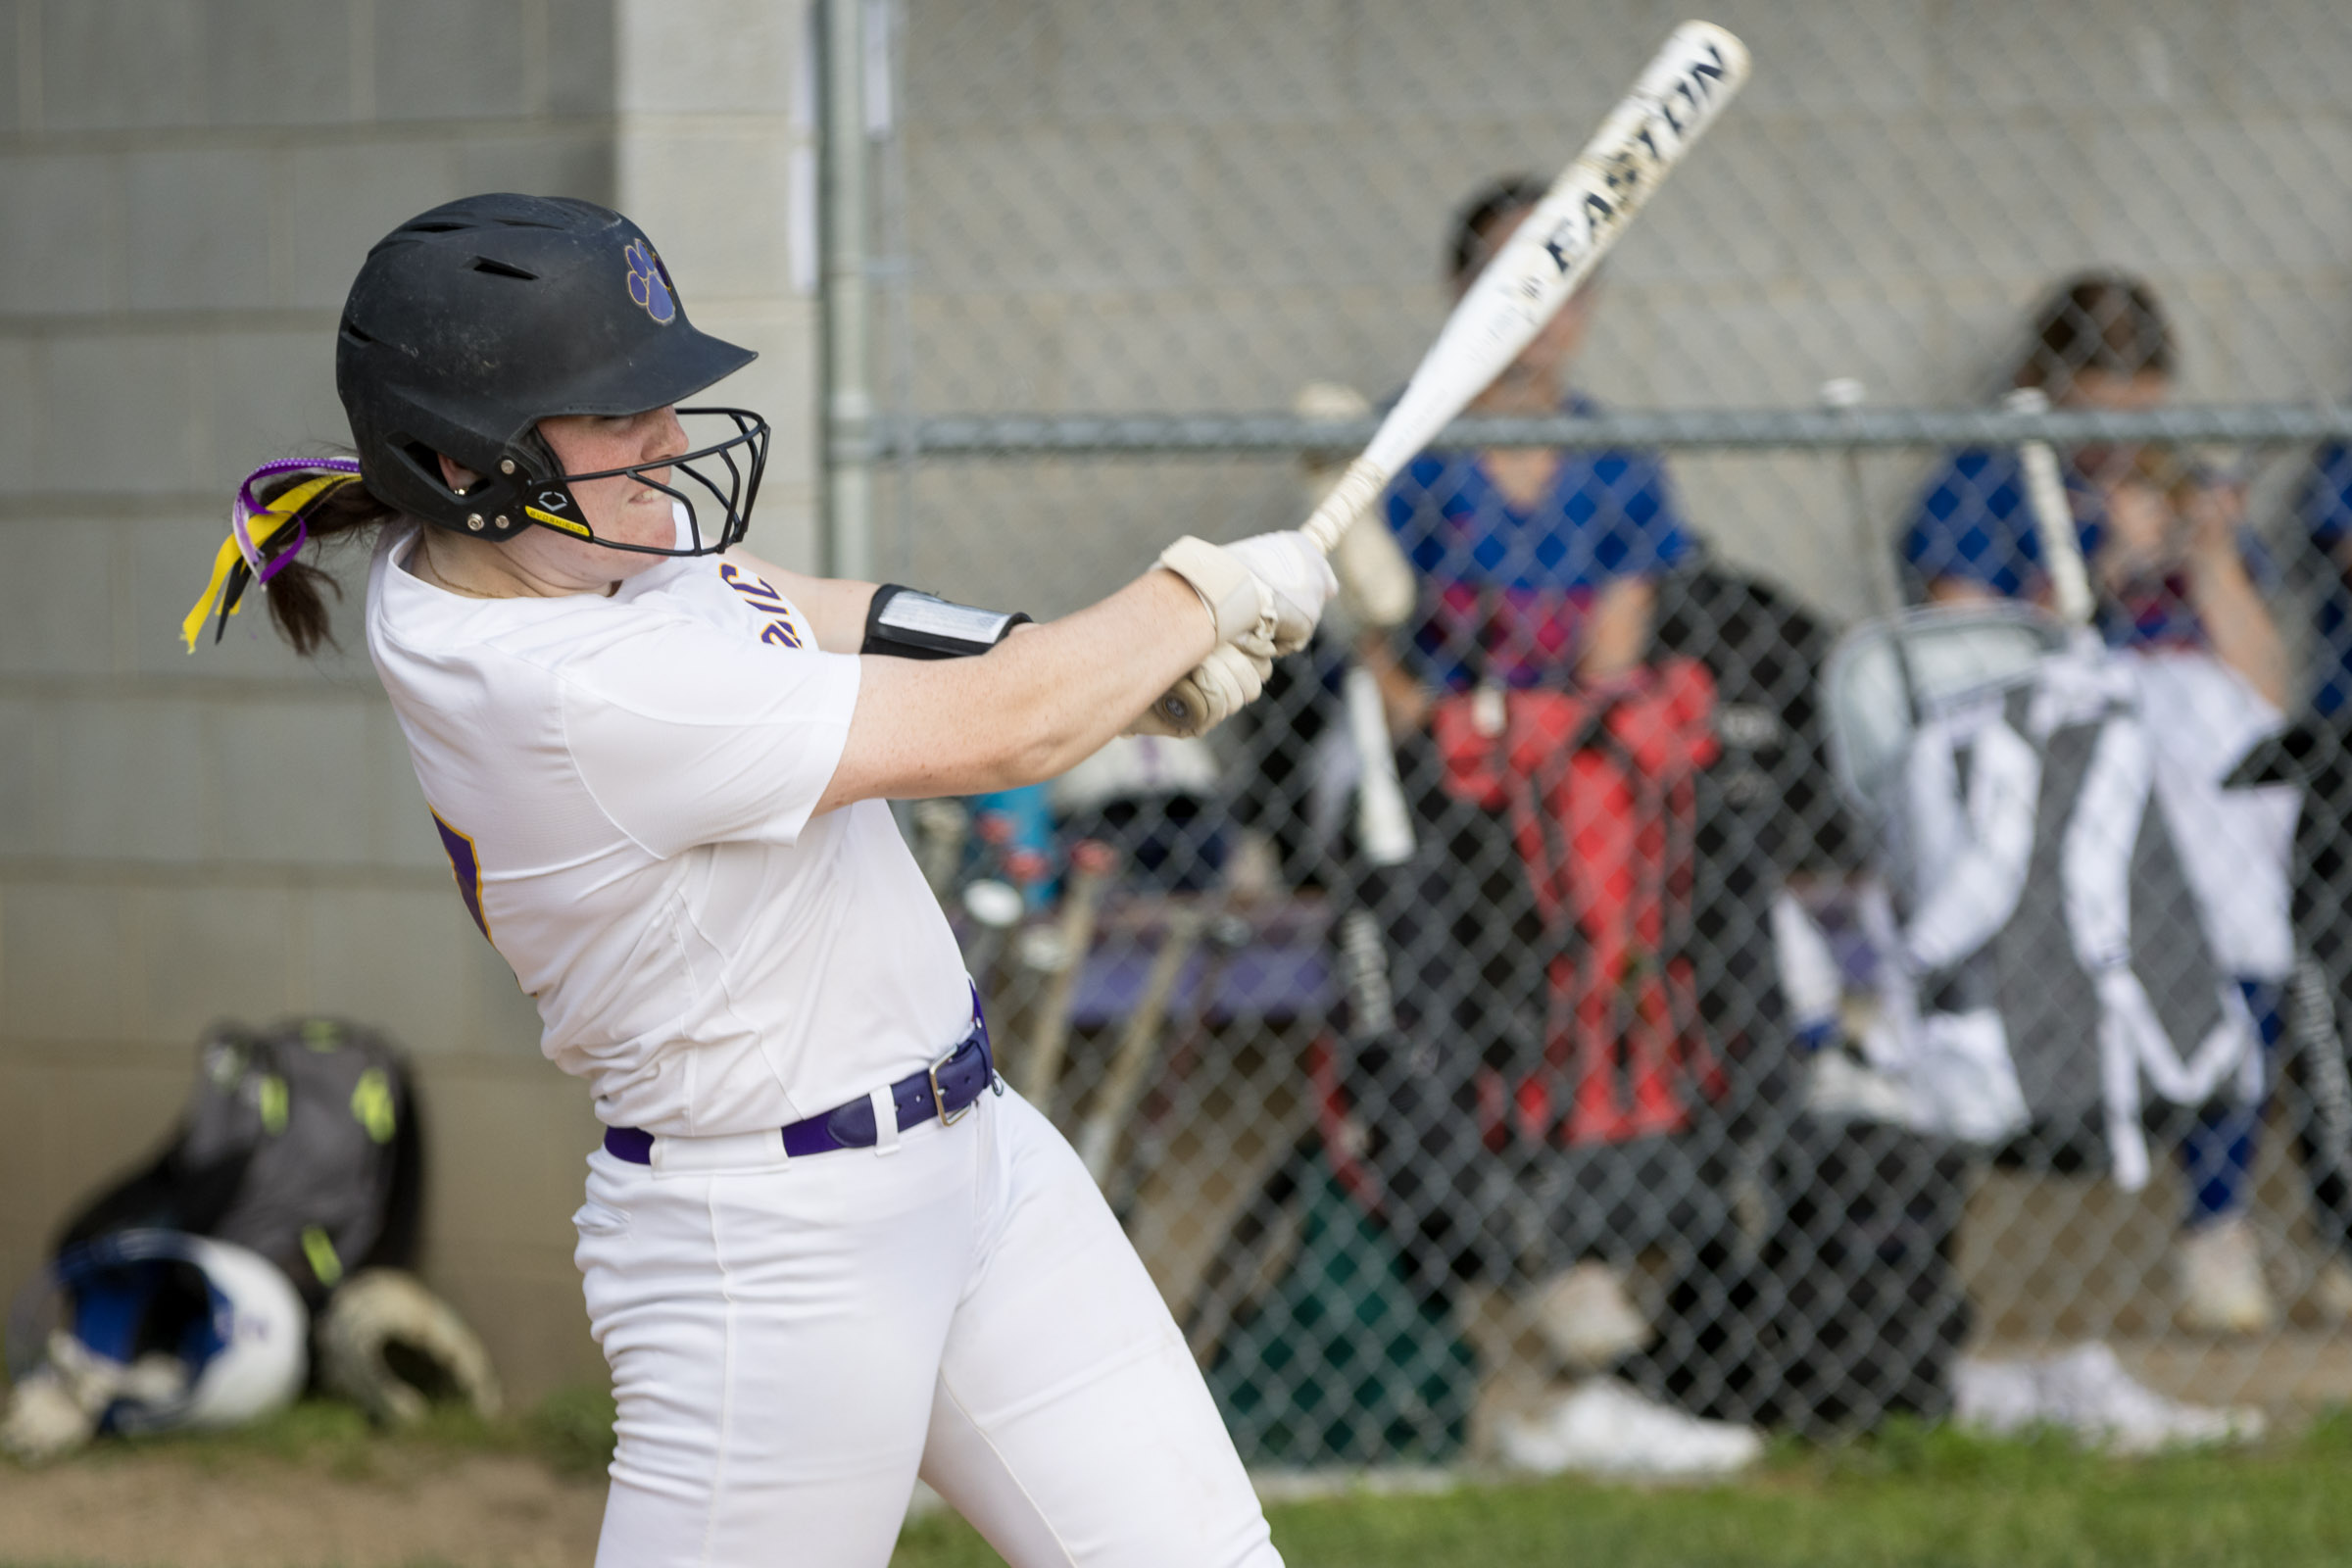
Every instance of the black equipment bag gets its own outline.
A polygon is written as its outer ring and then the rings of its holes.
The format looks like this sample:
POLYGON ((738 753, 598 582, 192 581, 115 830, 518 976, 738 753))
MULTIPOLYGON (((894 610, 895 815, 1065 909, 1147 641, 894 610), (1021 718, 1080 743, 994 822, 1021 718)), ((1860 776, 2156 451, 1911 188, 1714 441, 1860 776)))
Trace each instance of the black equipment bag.
POLYGON ((1767 1220, 1760 1246, 1749 1240, 1711 1250, 1670 1286, 1656 1343, 1629 1370, 1633 1377, 1693 1413, 1829 1438, 1875 1429, 1891 1413, 1936 1420, 1949 1412, 1952 1365, 1972 1320, 1953 1253, 1968 1188, 1968 1159, 1956 1145, 1881 1123, 1837 1124, 1799 1115, 1765 1163, 1761 1184, 1767 1220))
POLYGON ((257 1032, 232 1023, 214 1027, 199 1046, 197 1082, 179 1124, 159 1155, 93 1198, 67 1225, 56 1251, 116 1231, 149 1228, 177 1230, 238 1244, 279 1264, 315 1310, 343 1278, 368 1266, 414 1267, 422 1182, 420 1135, 410 1073, 397 1048, 381 1033, 329 1018, 309 1016, 257 1032))

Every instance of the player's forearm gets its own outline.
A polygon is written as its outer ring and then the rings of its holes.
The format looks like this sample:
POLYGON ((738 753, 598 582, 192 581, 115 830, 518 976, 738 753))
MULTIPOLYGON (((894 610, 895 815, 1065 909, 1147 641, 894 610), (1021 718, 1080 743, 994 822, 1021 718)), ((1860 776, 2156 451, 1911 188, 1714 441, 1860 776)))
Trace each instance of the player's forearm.
POLYGON ((2190 564, 2191 598, 2216 657, 2239 675, 2274 707, 2284 708, 2288 683, 2287 662, 2283 643, 2275 622, 2232 545, 2227 549, 2201 549, 2191 554, 2190 564))
POLYGON ((1215 629, 1196 590, 1172 572, 1157 568, 1092 608, 1026 629, 982 657, 948 661, 865 660, 849 740, 819 811, 868 798, 911 799, 1016 787, 1055 776, 1096 751, 1203 659, 1215 645, 1215 629))
POLYGON ((1647 655, 1655 594, 1647 579, 1624 576, 1606 585, 1595 605, 1578 665, 1578 675, 1585 680, 1595 680, 1622 673, 1641 663, 1647 655))
POLYGON ((1157 568, 1098 605, 1011 639, 977 662, 1000 682, 997 698, 1009 744, 1000 762, 1006 772, 1000 789, 1057 776, 1101 748, 1204 658, 1215 645, 1215 629, 1193 586, 1168 570, 1157 568))
POLYGON ((1392 735, 1401 735, 1421 729, 1425 725, 1432 704, 1431 696, 1416 677, 1399 663, 1384 637, 1370 633, 1358 639, 1356 647, 1357 658, 1373 675, 1382 698, 1386 720, 1392 735))

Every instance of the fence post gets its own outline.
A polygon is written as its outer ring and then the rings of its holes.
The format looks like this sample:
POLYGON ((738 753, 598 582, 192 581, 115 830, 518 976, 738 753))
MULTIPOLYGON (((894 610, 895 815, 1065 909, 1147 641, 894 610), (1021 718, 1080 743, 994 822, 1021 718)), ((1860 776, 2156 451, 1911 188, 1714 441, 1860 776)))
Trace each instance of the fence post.
POLYGON ((862 0, 822 0, 823 191, 824 454, 825 521, 821 568, 831 576, 866 579, 872 576, 871 509, 873 402, 870 389, 868 289, 866 244, 866 134, 863 93, 862 0))

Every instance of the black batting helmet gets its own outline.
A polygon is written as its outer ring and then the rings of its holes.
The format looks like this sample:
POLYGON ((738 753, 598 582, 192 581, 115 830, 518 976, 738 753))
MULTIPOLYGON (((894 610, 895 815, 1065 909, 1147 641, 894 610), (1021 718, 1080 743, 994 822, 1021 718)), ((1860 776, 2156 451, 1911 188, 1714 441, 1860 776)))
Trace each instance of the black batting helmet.
POLYGON ((503 542, 534 523, 619 549, 665 555, 706 555, 733 545, 745 532, 764 463, 769 428, 759 416, 737 408, 684 409, 679 414, 721 420, 718 439, 670 461, 584 474, 565 473, 537 429, 539 419, 559 416, 623 416, 675 405, 748 364, 756 355, 693 327, 659 256, 640 228, 615 212, 579 200, 490 193, 445 204, 404 222, 371 250, 349 293, 338 334, 337 380, 368 487, 381 501, 435 525, 503 542), (569 487, 577 481, 625 473, 684 504, 675 549, 598 541, 569 487), (444 482, 437 454, 484 476, 462 493, 444 482), (697 489, 719 515, 707 519, 693 500, 697 489))

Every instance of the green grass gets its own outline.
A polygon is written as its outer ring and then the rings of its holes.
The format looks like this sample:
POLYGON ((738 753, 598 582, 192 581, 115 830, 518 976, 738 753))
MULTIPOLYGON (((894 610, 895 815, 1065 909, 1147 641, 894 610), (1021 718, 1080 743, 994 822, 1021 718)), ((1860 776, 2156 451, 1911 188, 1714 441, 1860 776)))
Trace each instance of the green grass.
MULTIPOLYGON (((1871 1441, 1826 1450, 1782 1443, 1755 1474, 1728 1487, 1648 1490, 1569 1482, 1468 1486, 1439 1495, 1349 1495, 1272 1508, 1274 1539, 1292 1568, 1525 1568, 1569 1563, 1620 1568, 2307 1568, 2352 1562, 2352 1411, 2337 1411, 2296 1436, 2249 1452, 2179 1454, 2129 1462, 2082 1453, 2059 1437, 1989 1443, 1948 1431, 1897 1426, 1871 1441)), ((611 1402, 601 1390, 561 1394, 522 1417, 488 1424, 450 1409, 397 1438, 374 1433, 348 1407, 314 1402, 240 1432, 102 1446, 73 1463, 115 1464, 135 1452, 172 1451, 201 1466, 287 1465, 416 1483, 418 1470, 485 1450, 534 1455, 566 1474, 593 1474, 611 1451, 611 1402)), ((896 1568, 987 1568, 999 1559, 953 1515, 933 1514, 909 1523, 894 1561, 896 1568)), ((35 1568, 9 1560, 0 1547, 0 1568, 35 1568)))
MULTIPOLYGON (((1646 1491, 1568 1482, 1465 1488, 1439 1496, 1339 1497, 1270 1509, 1274 1540, 1291 1568, 1531 1568, 1572 1563, 1620 1568, 2297 1568, 2352 1561, 2352 1419, 2339 1415, 2298 1441, 2254 1453, 2180 1455, 2132 1462, 2082 1454, 2062 1440, 1987 1444, 1947 1432, 1894 1431, 1875 1442, 1825 1452, 1783 1446, 1759 1475, 1726 1488, 1646 1491)), ((958 1519, 932 1515, 906 1530, 893 1568, 979 1568, 999 1560, 958 1519)))

